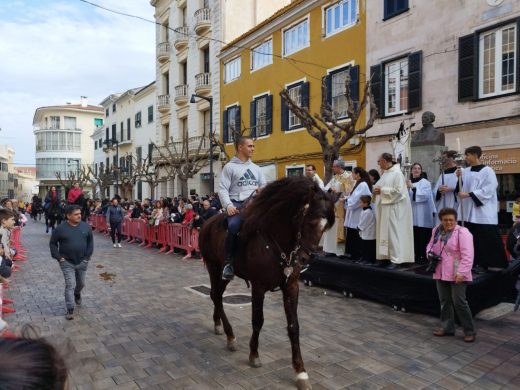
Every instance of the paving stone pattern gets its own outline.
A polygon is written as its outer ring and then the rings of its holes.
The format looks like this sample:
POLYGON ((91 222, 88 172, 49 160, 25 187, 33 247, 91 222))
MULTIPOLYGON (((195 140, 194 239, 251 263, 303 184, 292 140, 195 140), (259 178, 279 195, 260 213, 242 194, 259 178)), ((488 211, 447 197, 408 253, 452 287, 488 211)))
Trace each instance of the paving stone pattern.
MULTIPOLYGON (((212 334, 212 304, 209 298, 184 287, 209 284, 207 274, 201 260, 181 260, 181 256, 157 254, 157 250, 140 248, 133 244, 123 244, 123 248, 114 248, 107 237, 95 233, 95 251, 89 268, 82 306, 76 309, 75 320, 67 321, 64 317, 63 277, 56 261, 50 258, 47 235, 41 222, 32 222, 22 232, 29 259, 16 274, 7 296, 14 298, 16 313, 5 316, 12 328, 19 329, 21 325, 29 323, 38 327, 41 333, 62 350, 71 369, 71 389, 294 389, 290 350, 280 292, 268 294, 265 303, 265 323, 260 339, 260 351, 263 367, 254 369, 248 366, 248 343, 251 331, 250 305, 230 305, 225 307, 239 341, 239 351, 232 353, 225 349, 225 337, 212 334), (99 276, 104 272, 114 275, 112 281, 99 276)), ((314 389, 501 389, 520 389, 520 313, 510 313, 490 321, 477 320, 478 334, 476 343, 464 344, 460 331, 456 338, 434 338, 431 333, 439 324, 435 318, 416 314, 395 312, 389 307, 362 300, 344 298, 339 294, 319 288, 301 286, 299 311, 303 357, 314 389)), ((227 293, 248 294, 244 281, 234 280, 227 293)))

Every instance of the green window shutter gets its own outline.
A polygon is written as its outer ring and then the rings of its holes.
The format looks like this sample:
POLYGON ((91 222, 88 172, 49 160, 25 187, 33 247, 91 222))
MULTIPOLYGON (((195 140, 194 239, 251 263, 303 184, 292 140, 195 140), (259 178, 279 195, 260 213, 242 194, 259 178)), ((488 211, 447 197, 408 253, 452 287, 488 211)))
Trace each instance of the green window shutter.
POLYGON ((256 101, 254 98, 250 103, 250 136, 254 138, 256 137, 256 101))
POLYGON ((408 75, 409 79, 408 88, 408 110, 409 112, 421 110, 422 102, 422 50, 417 52, 411 53, 408 57, 408 75))
POLYGON ((458 100, 459 102, 476 100, 478 95, 477 93, 478 65, 478 34, 471 34, 459 38, 459 57, 458 80, 458 100))
POLYGON ((268 134, 272 134, 273 124, 273 98, 272 94, 267 96, 266 105, 266 133, 268 134))

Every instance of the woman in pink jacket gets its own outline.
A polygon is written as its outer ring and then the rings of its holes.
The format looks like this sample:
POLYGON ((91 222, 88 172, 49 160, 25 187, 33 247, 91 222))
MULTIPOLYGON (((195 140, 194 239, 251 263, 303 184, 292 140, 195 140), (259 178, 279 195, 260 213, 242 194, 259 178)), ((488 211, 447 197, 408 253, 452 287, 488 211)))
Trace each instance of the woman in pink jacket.
POLYGON ((475 341, 475 328, 471 312, 466 297, 466 290, 468 283, 472 282, 472 268, 474 255, 472 234, 464 227, 457 225, 457 211, 450 208, 444 208, 439 213, 440 225, 434 228, 431 239, 427 247, 428 259, 433 255, 438 255, 441 259, 436 268, 433 278, 436 282, 441 309, 441 328, 432 334, 439 337, 455 335, 455 311, 464 330, 464 342, 471 342, 475 341))

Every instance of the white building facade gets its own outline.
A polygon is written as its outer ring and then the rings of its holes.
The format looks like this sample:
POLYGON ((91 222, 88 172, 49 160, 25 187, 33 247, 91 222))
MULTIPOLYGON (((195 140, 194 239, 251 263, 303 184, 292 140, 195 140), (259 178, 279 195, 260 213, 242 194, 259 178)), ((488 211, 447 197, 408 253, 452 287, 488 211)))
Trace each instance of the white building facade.
POLYGON ((434 126, 444 132, 447 148, 457 150, 478 144, 484 151, 483 161, 495 168, 499 181, 500 208, 505 211, 507 202, 520 187, 520 2, 515 0, 464 0, 460 1, 442 0, 434 1, 402 0, 367 1, 367 65, 371 70, 372 90, 381 116, 367 134, 367 169, 376 168, 377 156, 383 152, 393 152, 388 139, 397 132, 403 120, 406 127, 416 122, 414 130, 421 129, 421 116, 427 110, 436 115, 434 126))
POLYGON ((14 188, 15 173, 13 160, 14 160, 15 151, 10 145, 1 144, 0 147, 0 200, 6 198, 12 199, 15 195, 14 188))
MULTIPOLYGON (((78 172, 82 165, 89 165, 93 163, 94 148, 90 137, 95 127, 103 124, 103 111, 102 107, 87 104, 86 98, 82 97, 81 104, 69 104, 58 106, 40 107, 35 112, 33 120, 34 133, 36 138, 36 178, 40 183, 40 194, 44 195, 52 186, 61 187, 55 175, 59 173, 62 177, 66 177, 68 172, 78 172)), ((64 191, 60 191, 64 197, 64 191)))
MULTIPOLYGON (((158 117, 157 123, 156 140, 157 145, 164 145, 171 142, 181 142, 189 137, 189 147, 198 150, 200 137, 204 138, 201 150, 209 156, 209 147, 210 122, 212 122, 212 132, 218 140, 220 125, 220 104, 219 100, 220 78, 219 52, 221 47, 253 27, 290 2, 290 0, 256 0, 244 1, 232 0, 224 1, 194 0, 190 1, 152 0, 151 4, 156 8, 155 17, 158 24, 156 33, 157 53, 157 68, 156 72, 158 117), (193 94, 200 96, 194 98, 194 103, 189 103, 193 94)), ((210 193, 211 180, 208 157, 207 163, 194 177, 188 180, 186 196, 192 194, 206 195, 210 193)), ((159 196, 170 196, 182 194, 183 190, 178 179, 160 185, 159 196)), ((216 189, 221 166, 218 148, 213 148, 214 185, 216 189)), ((155 159, 160 156, 156 152, 155 159)))
POLYGON ((155 81, 146 86, 132 89, 123 93, 110 95, 100 103, 105 113, 105 122, 104 126, 96 128, 92 136, 92 141, 94 145, 94 170, 97 177, 102 172, 107 172, 110 176, 110 184, 104 194, 97 194, 98 197, 111 197, 117 194, 130 200, 149 198, 152 192, 149 183, 134 178, 134 168, 138 161, 148 157, 151 151, 156 135, 156 108, 155 81))

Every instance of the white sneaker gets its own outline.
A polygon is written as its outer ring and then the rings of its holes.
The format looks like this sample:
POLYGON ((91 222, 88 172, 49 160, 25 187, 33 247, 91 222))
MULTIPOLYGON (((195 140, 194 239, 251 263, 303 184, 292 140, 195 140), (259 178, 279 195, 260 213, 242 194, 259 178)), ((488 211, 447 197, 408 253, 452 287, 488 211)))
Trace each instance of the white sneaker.
POLYGON ((119 248, 123 248, 122 247, 121 243, 119 243, 117 244, 119 248))
POLYGON ((117 248, 117 244, 115 242, 113 245, 114 248, 117 248))

